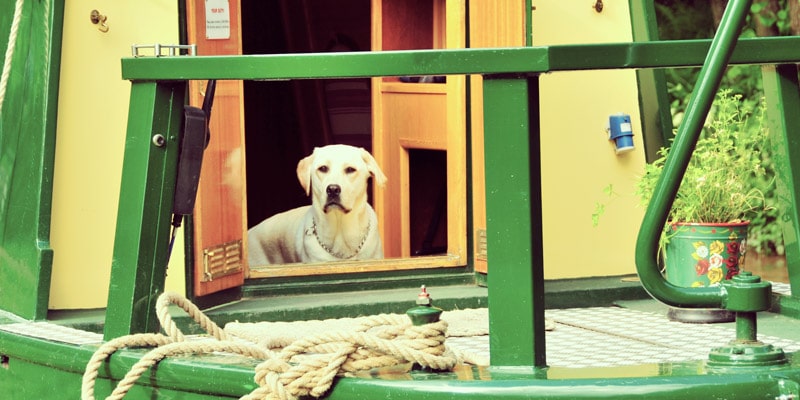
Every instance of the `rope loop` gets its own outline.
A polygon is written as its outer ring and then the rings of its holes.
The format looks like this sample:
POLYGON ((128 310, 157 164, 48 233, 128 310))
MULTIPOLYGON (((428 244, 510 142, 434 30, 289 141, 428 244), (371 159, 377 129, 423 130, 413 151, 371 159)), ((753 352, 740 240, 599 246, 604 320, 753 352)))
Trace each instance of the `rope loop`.
POLYGON ((153 347, 131 369, 119 383, 108 399, 121 400, 145 372, 166 357, 220 352, 237 354, 262 361, 255 367, 254 380, 259 386, 241 399, 246 400, 274 399, 281 400, 294 400, 302 396, 322 397, 329 390, 336 376, 383 367, 413 363, 435 370, 450 370, 456 363, 457 359, 445 353, 446 322, 442 321, 415 327, 406 316, 384 314, 358 319, 359 324, 355 329, 318 333, 292 341, 276 352, 264 344, 273 341, 232 335, 221 329, 188 300, 174 292, 165 292, 159 298, 156 305, 158 318, 166 334, 136 334, 114 339, 102 345, 95 353, 87 365, 83 379, 82 400, 94 399, 94 385, 100 366, 113 352, 128 347, 153 347), (169 313, 169 304, 177 305, 187 312, 214 339, 188 340, 176 326, 169 313))
POLYGON ((165 345, 173 342, 170 338, 160 334, 136 334, 114 339, 102 345, 93 355, 87 365, 82 380, 82 400, 94 400, 94 387, 99 369, 105 360, 115 352, 123 348, 144 347, 151 347, 165 345))
POLYGON ((209 318, 195 305, 183 296, 173 292, 168 291, 160 295, 156 304, 156 312, 163 329, 174 341, 184 341, 184 336, 173 320, 169 312, 169 305, 172 304, 176 305, 182 309, 207 332, 217 340, 228 340, 226 333, 215 323, 209 318))
MULTIPOLYGON (((20 24, 22 19, 24 4, 24 0, 16 0, 15 6, 5 54, 3 66, 0 72, 0 115, 2 115, 2 111, 5 100, 6 92, 10 75, 12 63, 17 42, 17 38, 20 24)), ((48 31, 45 35, 49 35, 48 31)))

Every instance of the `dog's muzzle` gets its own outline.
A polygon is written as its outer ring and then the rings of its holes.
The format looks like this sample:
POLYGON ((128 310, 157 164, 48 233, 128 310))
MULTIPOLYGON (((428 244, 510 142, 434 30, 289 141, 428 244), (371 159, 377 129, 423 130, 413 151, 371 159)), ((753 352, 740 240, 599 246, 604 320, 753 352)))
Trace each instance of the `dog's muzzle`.
POLYGON ((341 200, 340 196, 341 192, 341 187, 336 184, 331 184, 326 187, 326 191, 327 197, 326 202, 324 206, 323 211, 327 213, 330 209, 334 207, 338 208, 345 213, 347 213, 351 210, 349 210, 341 204, 341 200))

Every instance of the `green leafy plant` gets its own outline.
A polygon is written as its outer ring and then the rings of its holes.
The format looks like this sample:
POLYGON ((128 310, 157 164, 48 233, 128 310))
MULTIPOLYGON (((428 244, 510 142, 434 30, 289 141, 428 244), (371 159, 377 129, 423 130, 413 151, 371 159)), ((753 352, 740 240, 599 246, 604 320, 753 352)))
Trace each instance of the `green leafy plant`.
MULTIPOLYGON (((768 133, 763 123, 765 116, 765 106, 763 100, 755 110, 745 106, 740 95, 724 90, 717 97, 704 129, 697 143, 668 217, 669 223, 684 222, 729 222, 752 221, 760 218, 772 208, 765 194, 765 190, 771 190, 775 180, 767 176, 762 149, 766 142, 768 133)), ((636 193, 645 207, 649 202, 670 150, 666 147, 659 150, 659 158, 650 164, 646 164, 644 173, 637 182, 636 193)))
MULTIPOLYGON (((775 223, 779 215, 774 184, 774 167, 769 146, 758 147, 765 174, 752 177, 751 186, 758 188, 763 192, 767 209, 761 212, 752 214, 748 235, 748 247, 763 255, 784 255, 783 239, 780 224, 775 223)), ((656 0, 655 4, 659 30, 659 37, 663 40, 712 38, 715 29, 711 2, 700 0, 656 0)), ((792 35, 790 29, 793 20, 800 18, 796 10, 789 3, 797 0, 755 0, 751 8, 751 12, 740 37, 753 37, 764 34, 771 35, 792 35), (758 29, 771 26, 777 29, 758 29)), ((764 94, 760 67, 755 65, 737 65, 728 67, 721 84, 722 88, 729 89, 732 94, 741 94, 740 110, 745 113, 749 113, 760 108, 764 94)), ((699 68, 665 69, 667 88, 673 120, 673 125, 677 126, 683 118, 684 111, 694 89, 699 68)), ((751 126, 761 118, 749 118, 751 126)))
MULTIPOLYGON (((597 201, 599 202, 595 202, 595 209, 592 214, 592 221, 593 227, 598 227, 600 220, 600 218, 605 212, 606 203, 597 201)), ((618 194, 614 191, 612 183, 603 188, 603 193, 610 199, 609 201, 613 200, 618 194)))

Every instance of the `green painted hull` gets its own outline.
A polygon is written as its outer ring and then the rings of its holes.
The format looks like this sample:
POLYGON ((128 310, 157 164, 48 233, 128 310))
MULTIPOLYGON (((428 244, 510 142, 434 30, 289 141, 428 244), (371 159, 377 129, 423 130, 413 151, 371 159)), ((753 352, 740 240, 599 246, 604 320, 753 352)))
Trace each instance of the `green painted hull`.
MULTIPOLYGON (((785 366, 758 369, 736 368, 710 371, 703 362, 695 362, 604 368, 545 368, 541 369, 488 367, 457 367, 454 372, 434 373, 419 371, 406 372, 391 368, 356 377, 340 378, 326 397, 330 399, 371 399, 382 398, 427 399, 573 399, 577 398, 652 399, 694 398, 771 399, 797 392, 800 387, 800 363, 793 353, 785 366)), ((83 371, 97 346, 64 344, 0 331, 0 354, 4 355, 0 376, 0 391, 5 399, 74 399, 80 396, 83 371)), ((146 373, 128 393, 126 399, 205 399, 238 398, 256 388, 253 378, 256 361, 238 356, 207 355, 167 358, 146 373)), ((145 354, 146 350, 125 350, 117 353, 100 370, 100 375, 95 385, 95 398, 105 398, 139 358, 145 354)))

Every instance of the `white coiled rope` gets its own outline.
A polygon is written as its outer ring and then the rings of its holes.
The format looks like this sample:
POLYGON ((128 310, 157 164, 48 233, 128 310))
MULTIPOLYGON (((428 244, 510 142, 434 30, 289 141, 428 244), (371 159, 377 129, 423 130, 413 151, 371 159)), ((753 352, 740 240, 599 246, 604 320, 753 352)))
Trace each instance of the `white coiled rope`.
POLYGON ((15 6, 14 14, 9 35, 2 72, 0 76, 0 115, 1 117, 7 87, 10 74, 13 57, 16 45, 16 41, 22 14, 22 10, 24 5, 24 0, 17 0, 15 6))

